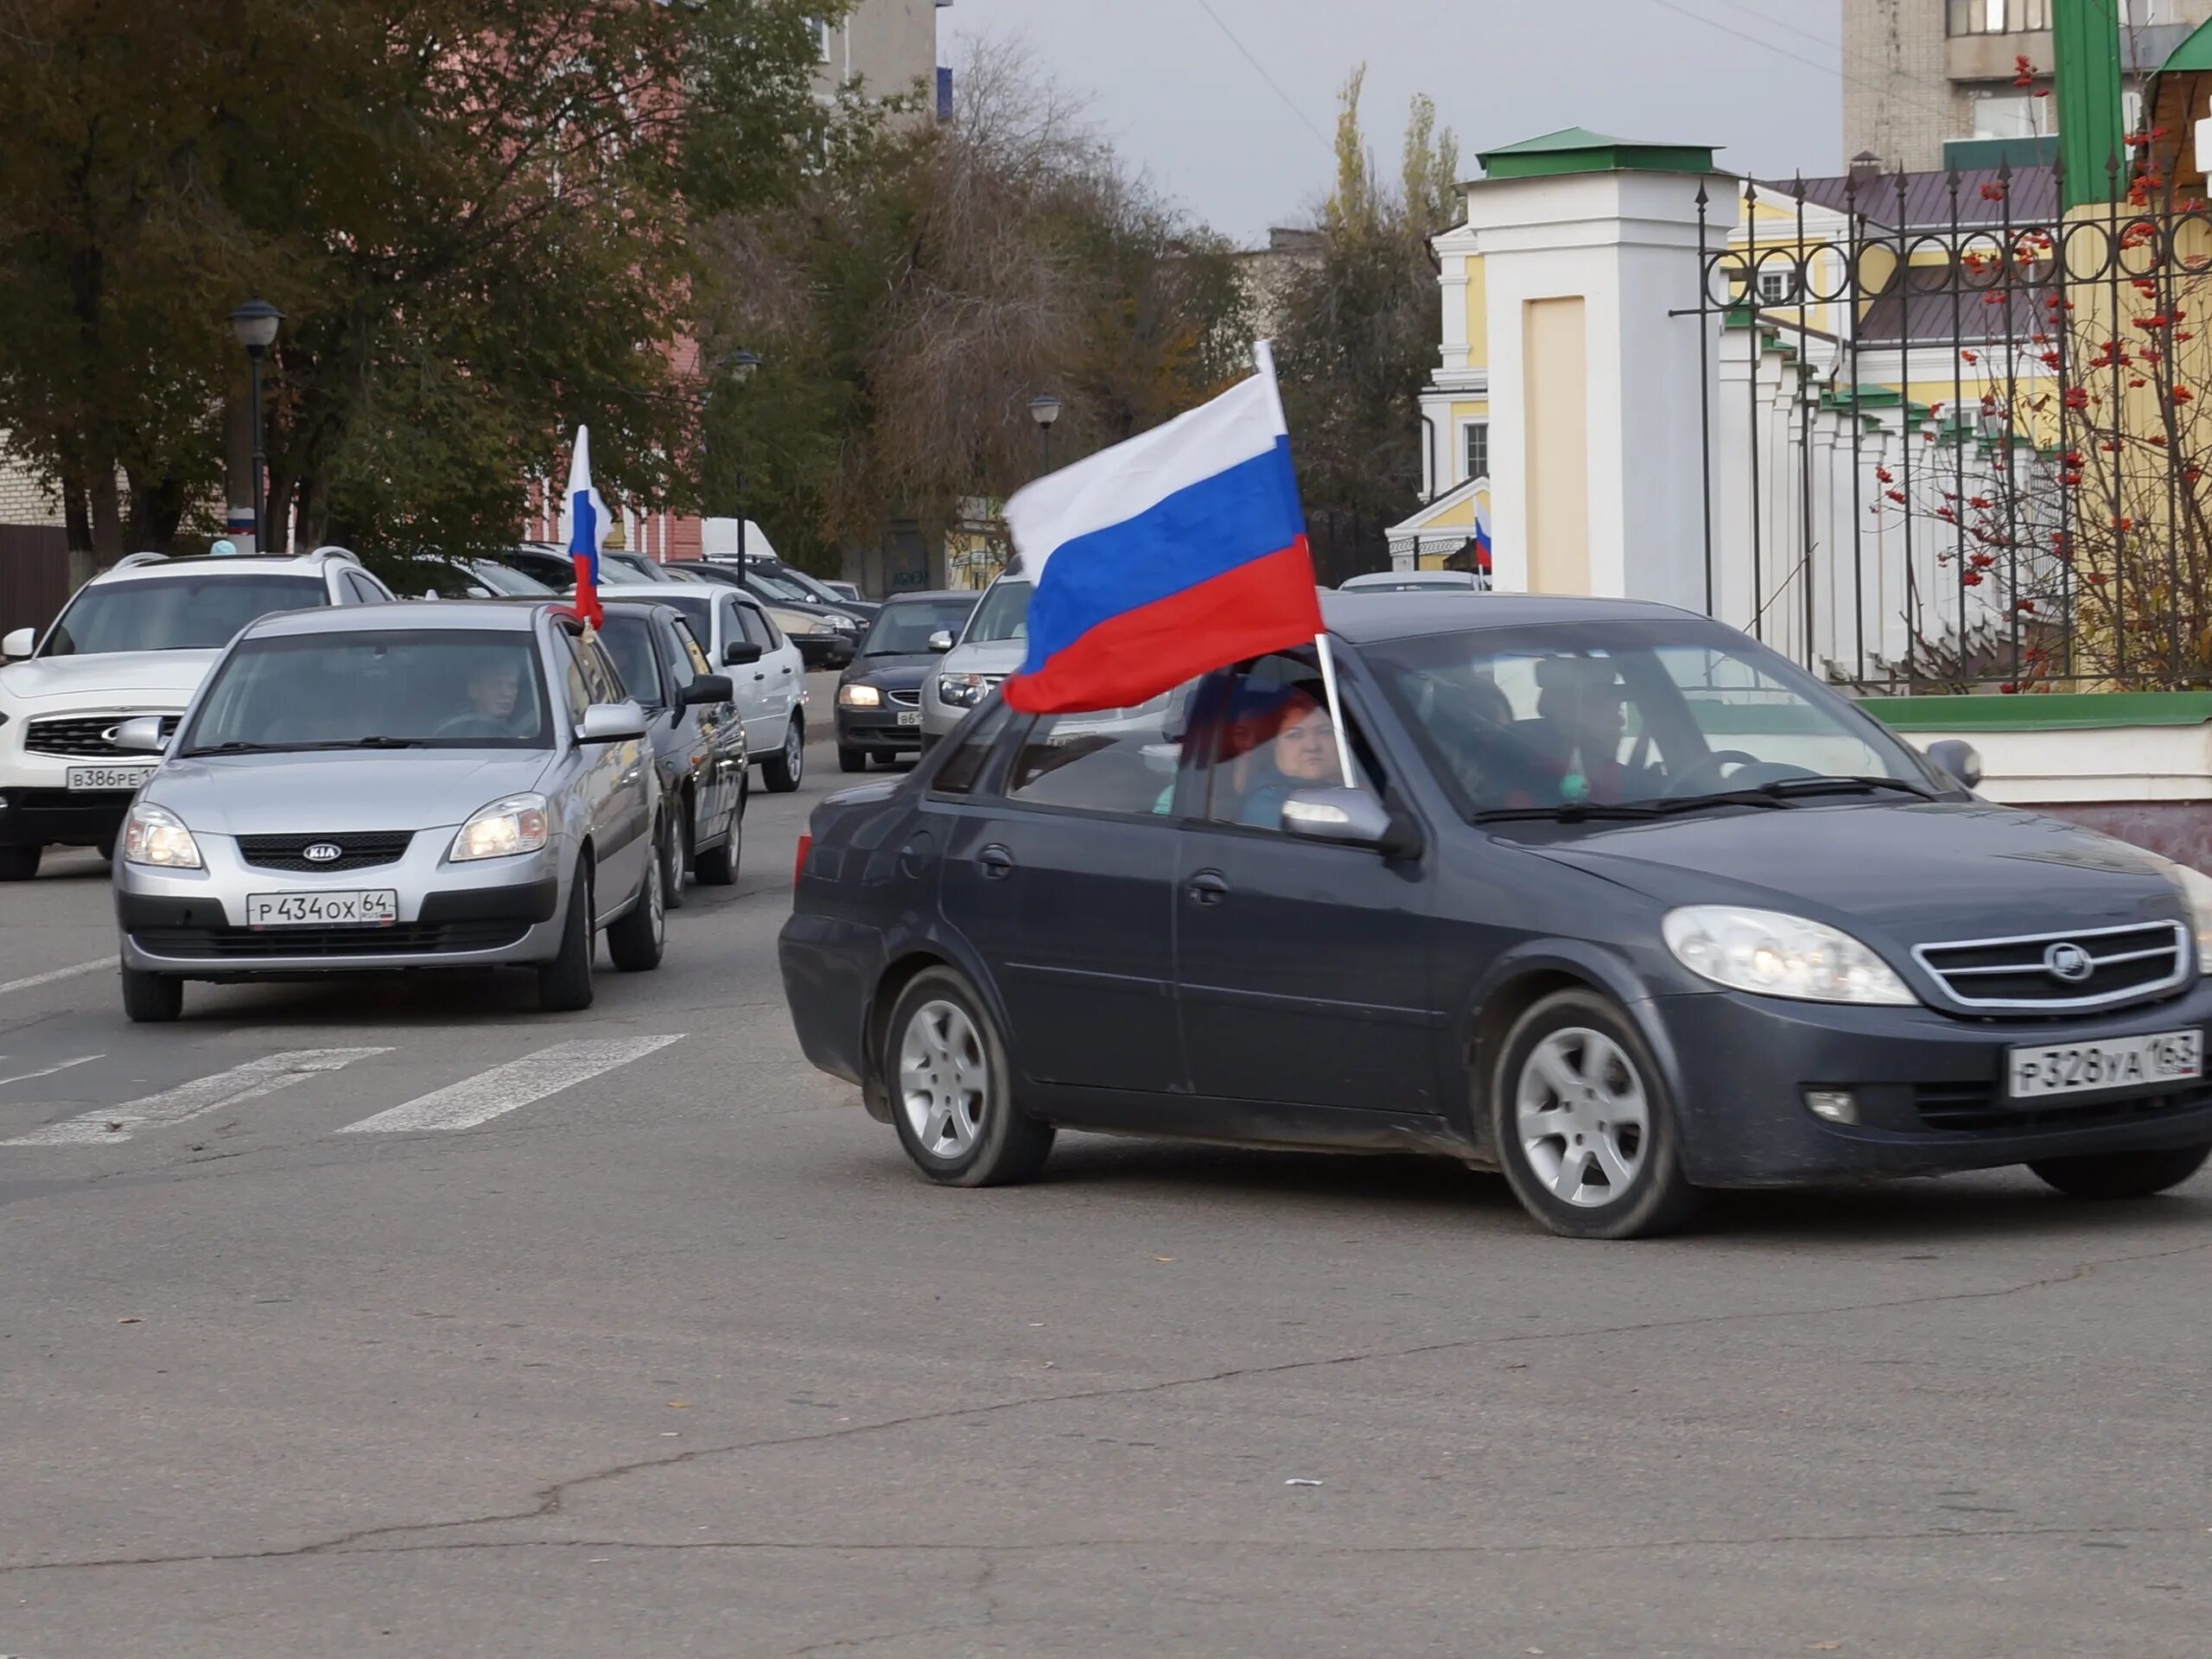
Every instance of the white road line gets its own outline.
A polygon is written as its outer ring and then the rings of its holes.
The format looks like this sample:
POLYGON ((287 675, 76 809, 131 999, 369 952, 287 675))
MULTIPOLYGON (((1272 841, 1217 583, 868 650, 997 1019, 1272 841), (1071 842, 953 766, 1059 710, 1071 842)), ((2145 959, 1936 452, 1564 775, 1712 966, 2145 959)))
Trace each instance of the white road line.
MULTIPOLYGON (((68 1059, 38 1070, 0 1078, 0 1087, 52 1075, 104 1057, 103 1053, 68 1059)), ((6 1656, 0 1656, 0 1659, 6 1659, 6 1656)))
POLYGON ((86 1145, 122 1141, 141 1128, 169 1127, 205 1113, 266 1096, 321 1073, 336 1071, 354 1061, 389 1052, 388 1046, 292 1051, 267 1056, 117 1107, 95 1109, 42 1128, 26 1135, 0 1142, 0 1146, 86 1145))
POLYGON ((31 988, 90 973, 103 968, 114 968, 117 959, 112 956, 0 983, 0 995, 31 988))
POLYGON ((557 1045, 482 1072, 342 1128, 341 1133, 448 1132, 472 1128, 682 1040, 678 1034, 601 1040, 581 1040, 557 1045))

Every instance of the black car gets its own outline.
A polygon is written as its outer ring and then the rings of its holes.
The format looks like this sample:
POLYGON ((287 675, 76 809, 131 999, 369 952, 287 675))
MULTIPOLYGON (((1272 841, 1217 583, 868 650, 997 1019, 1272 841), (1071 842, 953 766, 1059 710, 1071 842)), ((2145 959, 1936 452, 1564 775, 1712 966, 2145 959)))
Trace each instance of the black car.
POLYGON ((1060 1126, 1290 1146, 1424 1149, 1503 1169, 1524 1206, 1557 1232, 1615 1238, 1662 1231, 1690 1216, 1700 1191, 2024 1165, 2067 1194, 2145 1196, 2189 1179, 2212 1147, 2203 1052, 2212 1005, 2212 880, 2071 824, 1978 800, 1972 752, 1951 743, 1925 760, 1855 705, 1745 636, 1707 619, 1649 605, 1546 597, 1331 596, 1325 600, 1356 779, 1344 787, 1313 653, 1293 650, 1206 677, 1145 709, 1103 715, 1017 716, 995 697, 905 779, 855 786, 817 808, 780 951, 789 1004, 810 1060, 851 1083, 931 1179, 977 1185, 1035 1174, 1060 1126))
POLYGON ((932 646, 932 637, 944 632, 957 637, 981 596, 976 593, 937 592, 898 595, 885 603, 860 644, 855 662, 842 674, 836 691, 835 715, 840 766, 847 773, 865 771, 871 755, 885 758, 918 753, 921 748, 921 687, 927 672, 934 669, 944 653, 932 646))
MULTIPOLYGON (((709 655, 682 613, 673 607, 639 600, 610 599, 599 632, 632 697, 645 709, 664 798, 682 804, 674 819, 677 834, 664 845, 663 892, 669 907, 681 907, 686 874, 709 886, 732 886, 737 879, 749 774, 745 734, 730 678, 711 670, 709 655)), ((748 643, 732 645, 732 666, 759 660, 760 647, 748 643)))

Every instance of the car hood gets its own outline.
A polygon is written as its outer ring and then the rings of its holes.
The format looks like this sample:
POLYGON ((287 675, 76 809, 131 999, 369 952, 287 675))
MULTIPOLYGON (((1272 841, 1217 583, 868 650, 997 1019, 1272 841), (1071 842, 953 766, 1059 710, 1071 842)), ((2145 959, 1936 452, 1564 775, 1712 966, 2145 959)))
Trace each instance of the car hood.
POLYGON ((945 658, 940 653, 925 652, 860 657, 847 669, 842 677, 843 683, 863 683, 895 690, 917 689, 931 670, 945 658))
POLYGON ((209 756, 165 761, 145 791, 146 798, 174 810, 193 830, 230 835, 419 830, 459 824, 476 810, 503 796, 536 788, 556 756, 545 750, 426 749, 209 756))
POLYGON ((210 668, 223 654, 221 648, 80 654, 29 659, 0 667, 0 695, 24 703, 66 702, 73 706, 98 702, 120 709, 181 709, 189 701, 210 668))
POLYGON ((940 659, 947 672, 1008 675, 1020 668, 1027 655, 1027 640, 1004 640, 961 645, 940 659))
POLYGON ((1853 930, 1872 927, 1906 944, 2112 925, 2152 919, 2187 920, 2185 907, 2157 855, 2055 818, 1987 804, 1853 804, 1717 813, 1625 826, 1534 850, 1673 906, 1715 902, 1784 911, 1853 930))

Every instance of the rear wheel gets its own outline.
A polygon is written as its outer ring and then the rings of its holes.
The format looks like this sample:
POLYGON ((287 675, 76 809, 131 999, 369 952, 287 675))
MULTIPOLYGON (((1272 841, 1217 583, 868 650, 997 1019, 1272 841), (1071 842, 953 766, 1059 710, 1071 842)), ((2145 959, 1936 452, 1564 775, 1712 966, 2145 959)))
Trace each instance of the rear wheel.
POLYGON ((868 765, 868 755, 865 750, 841 745, 838 750, 838 762, 841 772, 847 773, 856 773, 865 772, 868 765))
POLYGON ((777 754, 762 762, 762 773, 766 786, 772 793, 795 792, 803 780, 804 763, 804 734, 802 717, 794 714, 788 728, 783 747, 777 754))
POLYGON ((743 819, 746 795, 741 787, 736 804, 732 809, 724 838, 715 848, 696 855, 695 867, 696 880, 704 886, 728 887, 736 883, 742 845, 743 819))
POLYGON ((1022 1114, 1013 1098, 1011 1067, 995 1024, 965 978, 949 969, 931 969, 918 976, 900 995, 888 1023, 880 1062, 894 1125, 911 1160, 932 1181, 949 1185, 981 1186, 1025 1182, 1041 1171, 1056 1137, 1053 1127, 1022 1114))
POLYGON ((0 881, 17 881, 31 880, 36 875, 43 849, 38 846, 0 846, 0 881))
POLYGON ((688 793, 677 798, 678 817, 664 836, 660 851, 663 887, 666 908, 672 911, 684 906, 684 877, 696 861, 693 848, 695 834, 691 798, 688 793))
POLYGON ((175 976, 139 970, 125 966, 121 970, 123 1003, 127 1018, 134 1023, 164 1023, 175 1020, 181 1014, 182 980, 175 976))
POLYGON ((537 969, 539 1006, 546 1012, 581 1011, 590 1007, 594 1000, 592 868, 588 859, 580 862, 572 880, 572 889, 558 955, 537 969))
POLYGON ((2031 1162, 2027 1167, 2046 1184, 2070 1198, 2092 1200, 2120 1200, 2148 1198, 2180 1185, 2196 1175, 2212 1155, 2212 1144, 2190 1147, 2056 1158, 2031 1162))
POLYGON ((658 858, 648 861, 644 884, 633 905, 606 930, 610 957, 616 969, 626 972, 650 971, 659 966, 664 952, 666 921, 661 860, 658 858))
POLYGON ((1594 992, 1569 991, 1544 999, 1520 1019, 1506 1041, 1489 1091, 1489 1125, 1498 1160, 1516 1195, 1531 1215, 1554 1232, 1569 1236, 1619 1239, 1654 1236, 1677 1229, 1694 1214, 1700 1196, 1681 1174, 1673 1111, 1655 1063, 1633 1025, 1610 1000, 1594 992))

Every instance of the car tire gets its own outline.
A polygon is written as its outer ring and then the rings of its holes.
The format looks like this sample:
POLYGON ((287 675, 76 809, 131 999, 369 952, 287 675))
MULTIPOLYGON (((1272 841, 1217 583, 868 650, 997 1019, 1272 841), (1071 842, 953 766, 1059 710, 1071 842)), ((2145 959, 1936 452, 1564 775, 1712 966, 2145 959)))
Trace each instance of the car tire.
POLYGON ((0 846, 0 881, 21 881, 35 879, 43 854, 41 846, 0 846))
POLYGON ((838 762, 841 772, 847 773, 857 773, 865 772, 869 765, 867 751, 841 745, 838 749, 838 762))
POLYGON ((773 755, 761 761, 761 768, 765 785, 771 792, 785 793, 795 791, 799 788, 804 777, 805 741, 803 718, 795 714, 787 729, 783 747, 773 755))
POLYGON ((742 846, 745 793, 741 789, 738 803, 732 810, 724 838, 715 847, 695 856, 695 878, 702 886, 730 887, 737 882, 742 846))
POLYGON ((181 1015, 183 980, 176 976, 141 970, 124 966, 120 970, 124 1008, 128 1020, 134 1023, 169 1023, 181 1015))
POLYGON ((550 1013, 577 1012, 590 1007, 594 999, 592 867, 588 860, 581 861, 571 882, 571 895, 557 956, 537 968, 537 997, 542 1010, 550 1013))
POLYGON ((1675 1230, 1693 1217, 1701 1197, 1681 1173, 1676 1121, 1658 1068, 1635 1026, 1610 999, 1593 991, 1561 991, 1539 1002, 1516 1020, 1500 1052, 1488 1093, 1488 1126, 1496 1155, 1516 1198, 1534 1218, 1560 1236, 1604 1239, 1648 1237, 1675 1230))
POLYGON ((665 906, 670 912, 682 908, 684 903, 684 877, 696 863, 696 855, 693 849, 695 836, 691 798, 687 794, 677 798, 678 817, 664 837, 661 851, 663 893, 665 906))
POLYGON ((2212 1144, 2055 1158, 2031 1162, 2027 1167, 2049 1185, 2068 1197, 2087 1200, 2124 1200, 2145 1198, 2167 1191, 2193 1178, 2212 1156, 2212 1144))
POLYGON ((1039 1173, 1056 1139, 1054 1127, 1023 1114, 1013 1096, 1013 1071, 995 1023, 964 976, 949 969, 930 969, 917 976, 899 995, 888 1022, 879 1062, 890 1102, 892 1120, 907 1155, 925 1177, 939 1185, 976 1187, 1027 1182, 1039 1173))
POLYGON ((111 864, 114 861, 116 853, 116 839, 111 836, 99 842, 96 849, 99 856, 104 861, 111 864))
POLYGON ((644 972, 658 969, 662 960, 665 941, 666 910, 662 875, 663 860, 658 855, 648 861, 644 883, 635 902, 606 930, 611 963, 620 972, 644 972))

